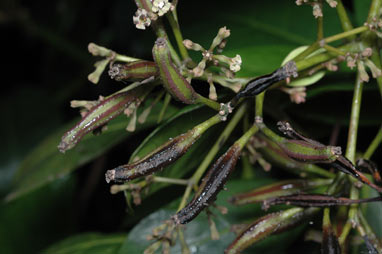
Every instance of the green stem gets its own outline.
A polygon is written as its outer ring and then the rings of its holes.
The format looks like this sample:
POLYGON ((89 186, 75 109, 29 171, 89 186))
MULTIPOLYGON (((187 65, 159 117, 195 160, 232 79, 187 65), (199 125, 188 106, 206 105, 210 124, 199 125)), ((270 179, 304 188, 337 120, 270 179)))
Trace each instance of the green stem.
POLYGON ((188 198, 191 192, 193 185, 199 182, 200 179, 219 150, 225 142, 244 114, 246 110, 246 104, 241 105, 227 125, 215 143, 211 148, 206 156, 193 175, 190 179, 190 183, 187 187, 183 196, 180 204, 178 208, 178 211, 182 209, 186 204, 188 198))
POLYGON ((357 76, 354 90, 352 106, 348 134, 347 147, 345 156, 353 163, 355 163, 356 144, 357 142, 358 125, 359 121, 360 110, 362 98, 363 84, 362 80, 360 79, 360 75, 358 72, 357 76))
MULTIPOLYGON (((341 23, 342 29, 345 31, 349 31, 353 29, 353 27, 345 9, 343 5, 342 0, 337 0, 337 5, 336 9, 341 23)), ((351 40, 355 39, 355 38, 354 34, 347 39, 351 40)))
MULTIPOLYGON (((347 237, 349 234, 353 226, 357 224, 358 206, 358 204, 352 204, 349 209, 347 222, 345 224, 342 230, 342 232, 339 238, 339 242, 342 250, 344 250, 347 237)), ((352 185, 350 193, 350 198, 353 199, 359 199, 359 190, 353 185, 352 185)))
MULTIPOLYGON (((319 41, 323 39, 324 38, 323 25, 323 17, 321 16, 317 18, 317 41, 319 41)), ((322 9, 322 0, 320 0, 320 5, 322 9)))
POLYGON ((329 52, 339 56, 340 55, 345 56, 346 54, 347 53, 336 48, 329 45, 324 45, 323 48, 324 48, 329 52))
MULTIPOLYGON (((318 54, 308 58, 306 58, 302 60, 296 61, 296 65, 299 72, 321 63, 328 61, 335 57, 336 57, 336 55, 330 52, 323 52, 325 53, 318 54)), ((346 52, 359 52, 359 48, 361 47, 361 43, 349 43, 338 48, 338 50, 340 50, 346 52)))
POLYGON ((350 37, 368 30, 368 27, 364 26, 362 26, 351 30, 328 37, 324 39, 319 42, 316 42, 311 45, 305 50, 293 59, 296 61, 296 62, 302 60, 318 49, 320 48, 320 43, 322 44, 326 44, 338 40, 350 37))
POLYGON ((382 142, 382 126, 381 126, 377 134, 367 149, 363 156, 363 158, 368 159, 370 159, 373 154, 378 147, 382 142))
POLYGON ((142 60, 140 59, 131 57, 123 55, 116 53, 114 60, 117 61, 126 62, 130 62, 142 60))
POLYGON ((333 42, 338 40, 350 37, 359 33, 361 33, 368 30, 368 27, 366 26, 362 26, 351 30, 328 37, 324 39, 324 42, 327 43, 333 42))
POLYGON ((262 119, 263 115, 263 104, 265 95, 265 91, 257 95, 255 101, 256 99, 255 106, 255 113, 256 117, 261 117, 262 119))
POLYGON ((183 44, 183 38, 182 34, 180 30, 179 24, 177 18, 177 13, 175 8, 174 11, 170 12, 166 14, 167 17, 173 32, 179 49, 181 55, 183 59, 184 60, 189 58, 188 52, 184 45, 183 44))
POLYGON ((202 103, 207 106, 217 111, 221 110, 220 109, 220 104, 217 102, 204 97, 200 95, 199 94, 196 100, 196 103, 202 103))
MULTIPOLYGON (((347 146, 346 152, 345 156, 353 163, 355 163, 355 159, 357 138, 359 119, 360 110, 362 98, 363 83, 358 72, 357 74, 354 91, 353 98, 351 114, 349 126, 347 146)), ((339 238, 340 246, 341 244, 342 248, 346 241, 346 239, 352 227, 356 223, 356 219, 358 210, 358 204, 354 204, 350 207, 348 215, 348 219, 339 238)), ((359 190, 355 186, 353 182, 354 180, 349 177, 350 181, 353 183, 351 188, 350 195, 350 199, 359 199, 359 190)))
POLYGON ((157 123, 160 123, 162 121, 167 108, 171 100, 171 95, 168 93, 166 93, 163 105, 158 117, 157 123))
POLYGON ((259 129, 257 125, 255 123, 240 139, 235 142, 237 144, 238 144, 241 149, 243 149, 246 144, 249 140, 259 129))
POLYGON ((188 185, 188 180, 173 178, 162 177, 158 176, 154 176, 153 179, 154 182, 163 183, 173 184, 180 185, 188 185))

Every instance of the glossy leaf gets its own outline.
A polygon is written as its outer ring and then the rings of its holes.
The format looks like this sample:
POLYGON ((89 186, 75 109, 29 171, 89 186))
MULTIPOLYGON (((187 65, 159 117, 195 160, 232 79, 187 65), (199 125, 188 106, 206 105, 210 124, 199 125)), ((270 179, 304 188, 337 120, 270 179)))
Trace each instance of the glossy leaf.
POLYGON ((79 235, 70 237, 57 243, 42 251, 43 254, 117 254, 119 250, 123 243, 126 236, 124 233, 110 235, 97 233, 87 233, 79 235))

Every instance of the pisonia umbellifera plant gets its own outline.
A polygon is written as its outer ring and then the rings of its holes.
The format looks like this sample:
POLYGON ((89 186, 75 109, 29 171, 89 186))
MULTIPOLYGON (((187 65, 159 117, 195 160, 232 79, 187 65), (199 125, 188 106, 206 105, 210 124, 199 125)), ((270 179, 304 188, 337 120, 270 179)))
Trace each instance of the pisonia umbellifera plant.
MULTIPOLYGON (((372 44, 376 37, 382 37, 379 19, 382 3, 371 6, 370 15, 366 21, 367 25, 356 28, 348 27, 345 32, 325 38, 321 32, 316 42, 292 51, 285 61, 272 67, 263 75, 252 77, 237 76, 247 58, 238 54, 224 54, 231 32, 227 27, 221 27, 209 47, 183 38, 176 13, 178 1, 156 0, 135 0, 138 9, 133 18, 134 25, 141 30, 152 29, 156 37, 150 46, 151 54, 147 60, 125 56, 106 48, 92 44, 89 48, 93 55, 104 58, 96 64, 95 76, 96 81, 109 65, 109 76, 121 85, 134 82, 109 96, 96 101, 76 103, 84 108, 82 119, 64 135, 58 147, 61 153, 71 149, 86 135, 100 129, 124 111, 134 123, 138 106, 142 104, 146 116, 155 103, 162 106, 158 119, 158 126, 169 104, 180 109, 192 104, 201 104, 214 111, 213 116, 201 123, 196 123, 157 147, 143 157, 132 160, 128 163, 106 170, 106 182, 128 192, 130 184, 144 188, 158 182, 185 185, 185 190, 178 209, 162 228, 167 230, 164 235, 153 234, 156 241, 146 251, 150 253, 163 244, 163 252, 168 253, 174 241, 174 231, 178 233, 184 248, 186 240, 182 240, 183 225, 197 221, 200 213, 207 210, 211 231, 216 230, 210 215, 214 203, 235 169, 240 167, 238 162, 241 155, 248 164, 260 163, 268 171, 270 167, 287 169, 289 174, 287 179, 241 193, 237 193, 228 200, 231 204, 239 206, 257 203, 262 206, 265 214, 248 225, 232 242, 226 244, 226 253, 239 253, 269 236, 274 235, 305 222, 312 217, 318 218, 322 215, 322 253, 336 253, 349 248, 347 239, 352 226, 356 228, 370 251, 377 254, 381 247, 381 242, 371 229, 357 205, 361 203, 380 202, 382 198, 375 195, 363 197, 358 194, 362 185, 382 193, 381 170, 369 160, 376 148, 382 141, 382 128, 378 133, 370 148, 356 164, 355 153, 362 84, 370 79, 365 67, 370 69, 373 77, 382 85, 378 44, 372 44), (338 69, 338 64, 344 61, 351 68, 357 68, 357 78, 350 122, 348 143, 345 149, 332 142, 326 145, 316 140, 322 138, 316 133, 310 132, 311 139, 301 133, 292 113, 275 106, 276 99, 269 105, 264 104, 265 96, 274 96, 269 91, 274 89, 288 94, 292 102, 302 102, 310 99, 306 92, 307 86, 312 84, 310 77, 325 68, 331 71, 338 69), (156 174, 162 171, 166 175, 166 168, 190 151, 190 147, 211 127, 220 124, 224 129, 218 141, 211 140, 211 148, 205 158, 195 158, 200 164, 192 175, 188 170, 185 179, 175 179, 156 174), (330 212, 335 215, 338 206, 348 206, 343 232, 337 232, 331 223, 330 212), (190 49, 200 55, 198 62, 189 55, 190 49), (341 46, 329 46, 331 42, 346 39, 341 46), (243 111, 235 121, 235 115, 242 106, 243 111), (223 153, 224 142, 229 143, 229 148, 223 153), (263 115, 263 105, 267 106, 267 115, 263 115), (280 211, 265 211, 271 207, 280 211), (291 119, 291 123, 284 121, 280 118, 291 119), (271 106, 279 108, 276 113, 271 106), (204 83, 208 89, 200 88, 204 83), (283 205, 281 209, 275 205, 283 205), (173 31, 173 36, 167 33, 173 31), (243 125, 237 124, 243 120, 243 125)), ((313 6, 313 13, 322 27, 322 1, 297 1, 297 4, 309 4, 313 6)), ((345 18, 341 1, 328 0, 329 7, 338 8, 342 21, 351 22, 345 18)), ((140 193, 137 187, 133 194, 141 201, 140 193)), ((301 124, 301 129, 309 132, 309 128, 301 124)))

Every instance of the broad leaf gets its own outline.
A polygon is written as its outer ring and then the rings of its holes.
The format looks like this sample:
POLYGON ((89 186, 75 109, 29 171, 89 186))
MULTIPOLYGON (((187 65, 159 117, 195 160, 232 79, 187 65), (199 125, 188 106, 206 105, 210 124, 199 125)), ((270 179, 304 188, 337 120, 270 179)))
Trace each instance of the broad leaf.
MULTIPOLYGON (((228 214, 224 215, 220 215, 216 209, 211 210, 215 213, 214 221, 220 234, 220 239, 215 241, 211 240, 210 231, 206 213, 202 213, 195 219, 184 227, 185 231, 185 239, 192 253, 209 253, 214 254, 223 253, 224 249, 234 240, 235 235, 231 230, 232 223, 246 223, 245 218, 254 220, 256 216, 260 216, 260 205, 255 205, 243 210, 243 207, 236 208, 232 206, 228 206, 228 214)), ((152 229, 158 226, 175 214, 176 209, 160 210, 148 216, 144 219, 130 232, 118 254, 126 254, 143 253, 144 249, 148 247, 152 242, 147 241, 146 237, 152 233, 152 229)), ((301 230, 301 227, 288 232, 269 237, 250 248, 248 253, 254 253, 258 251, 262 251, 262 253, 283 253, 288 246, 298 234, 301 230)), ((233 181, 227 183, 228 191, 223 192, 219 195, 217 204, 227 206, 226 198, 234 194, 234 192, 248 190, 248 188, 260 186, 271 182, 271 180, 265 178, 258 181, 233 181)), ((181 253, 181 248, 178 241, 171 249, 171 253, 181 253)), ((177 201, 168 206, 173 207, 177 201)))
POLYGON ((70 237, 57 243, 41 252, 44 254, 117 254, 119 249, 123 243, 126 236, 127 235, 122 233, 109 235, 97 233, 87 233, 79 235, 70 237))

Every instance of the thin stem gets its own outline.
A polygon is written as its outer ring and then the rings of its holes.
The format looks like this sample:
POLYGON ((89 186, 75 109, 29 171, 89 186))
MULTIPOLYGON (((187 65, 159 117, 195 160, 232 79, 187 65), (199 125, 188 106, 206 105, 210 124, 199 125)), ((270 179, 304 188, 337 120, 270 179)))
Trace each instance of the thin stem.
MULTIPOLYGON (((345 31, 349 31, 353 29, 353 25, 352 25, 350 20, 345 9, 343 5, 342 0, 337 0, 337 5, 336 9, 341 23, 342 29, 345 31)), ((354 34, 347 39, 351 40, 355 39, 355 38, 354 34)))
POLYGON ((186 204, 188 198, 191 192, 193 185, 199 182, 200 179, 208 167, 211 162, 214 158, 221 147, 225 142, 244 114, 246 110, 246 104, 241 105, 227 125, 215 143, 211 148, 209 152, 204 159, 198 168, 190 179, 190 183, 187 187, 183 196, 180 204, 178 208, 178 211, 182 209, 186 204))
POLYGON ((333 42, 342 39, 347 38, 352 36, 363 32, 368 30, 368 27, 366 26, 362 26, 351 30, 328 37, 324 39, 324 42, 327 43, 333 42))
POLYGON ((130 62, 142 60, 140 59, 131 57, 123 55, 116 53, 115 56, 114 60, 117 61, 126 62, 130 62))
MULTIPOLYGON (((348 135, 347 147, 345 156, 353 163, 355 163, 355 159, 357 138, 359 118, 362 97, 363 83, 360 77, 359 71, 357 74, 355 86, 354 90, 352 106, 348 135)), ((357 216, 358 208, 358 204, 354 204, 350 207, 348 215, 348 219, 339 238, 340 246, 341 244, 342 248, 350 231, 353 225, 355 225, 357 216)), ((359 191, 353 183, 350 192, 350 199, 359 199, 359 191)), ((349 180, 352 182, 355 180, 351 179, 349 180)))
POLYGON ((180 185, 188 185, 189 181, 187 180, 174 178, 170 178, 157 176, 153 176, 153 180, 154 182, 163 183, 173 184, 180 185))
MULTIPOLYGON (((322 40, 324 36, 323 29, 323 16, 319 16, 317 19, 317 41, 318 41, 322 40)), ((322 10, 322 0, 319 0, 320 7, 322 10)))
POLYGON ((368 159, 370 159, 372 155, 373 155, 375 151, 382 142, 382 126, 381 126, 377 134, 369 146, 364 154, 363 158, 368 159))
POLYGON ((185 240, 184 233, 183 235, 183 230, 179 227, 177 227, 177 233, 178 233, 181 246, 181 253, 184 254, 190 254, 191 252, 185 240))
MULTIPOLYGON (((330 52, 323 52, 325 53, 318 54, 308 58, 306 58, 302 60, 296 61, 296 65, 299 72, 321 63, 328 61, 335 57, 336 57, 336 55, 330 52)), ((337 49, 346 52, 359 52, 359 47, 361 46, 361 42, 357 43, 353 43, 345 44, 337 49)))
POLYGON ((354 90, 352 106, 349 127, 347 145, 346 153, 345 156, 353 163, 355 163, 356 144, 357 142, 358 125, 359 121, 360 110, 362 98, 363 85, 363 81, 360 79, 360 75, 358 72, 357 76, 354 90))
MULTIPOLYGON (((345 249, 344 245, 349 234, 353 226, 357 224, 358 204, 352 204, 350 207, 348 214, 348 219, 344 226, 342 230, 342 232, 339 238, 339 242, 341 247, 341 249, 345 249)), ((359 197, 359 191, 353 184, 351 188, 350 198, 353 199, 358 199, 359 197)))
POLYGON ((173 9, 175 10, 166 14, 167 17, 173 32, 179 49, 181 55, 183 59, 184 60, 189 58, 188 52, 184 45, 183 44, 183 38, 182 34, 180 30, 179 24, 177 20, 177 16, 176 9, 173 9))
POLYGON ((368 26, 362 26, 351 30, 328 37, 324 39, 319 42, 316 42, 311 45, 305 50, 293 59, 296 61, 296 62, 305 58, 315 51, 320 48, 320 44, 326 44, 338 40, 350 37, 359 33, 361 33, 368 30, 368 26))
POLYGON ((221 110, 220 109, 220 104, 217 102, 204 97, 200 95, 199 95, 196 101, 198 103, 202 103, 207 106, 217 111, 221 110))
POLYGON ((336 55, 340 55, 345 56, 346 54, 347 53, 336 48, 329 45, 324 45, 323 48, 325 48, 327 51, 332 53, 336 55))
POLYGON ((263 104, 265 95, 265 91, 257 95, 255 101, 256 99, 255 108, 255 113, 256 117, 261 117, 262 119, 263 115, 263 104))
POLYGON ((162 121, 167 108, 171 100, 171 95, 168 93, 166 93, 164 101, 164 103, 158 117, 157 123, 160 123, 162 121))

